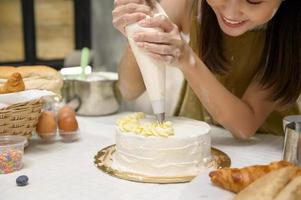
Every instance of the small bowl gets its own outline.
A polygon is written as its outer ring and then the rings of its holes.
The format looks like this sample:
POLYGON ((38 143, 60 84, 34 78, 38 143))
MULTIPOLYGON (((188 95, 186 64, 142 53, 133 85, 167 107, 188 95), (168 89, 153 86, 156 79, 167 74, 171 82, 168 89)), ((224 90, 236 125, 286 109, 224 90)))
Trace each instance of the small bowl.
POLYGON ((0 136, 0 174, 5 174, 13 172, 18 170, 22 168, 23 164, 22 159, 23 161, 24 147, 27 142, 27 138, 22 136, 18 136, 12 135, 10 136, 0 136))
POLYGON ((74 131, 72 132, 68 132, 61 130, 59 130, 59 134, 61 137, 63 142, 71 142, 75 141, 79 139, 79 130, 74 131))

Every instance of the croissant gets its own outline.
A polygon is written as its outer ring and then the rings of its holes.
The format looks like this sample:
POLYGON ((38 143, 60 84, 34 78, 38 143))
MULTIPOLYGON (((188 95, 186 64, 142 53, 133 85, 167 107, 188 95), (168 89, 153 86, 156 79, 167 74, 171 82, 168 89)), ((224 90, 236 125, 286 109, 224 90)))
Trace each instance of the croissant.
POLYGON ((23 91, 25 90, 25 86, 21 75, 20 73, 13 73, 0 89, 0 94, 3 94, 16 92, 23 91))
POLYGON ((268 173, 275 170, 288 166, 294 166, 293 164, 285 161, 276 161, 278 162, 273 162, 268 165, 255 165, 239 169, 237 168, 225 168, 216 170, 209 173, 212 182, 216 185, 223 188, 233 192, 236 193, 240 192, 240 191, 259 178, 268 173))

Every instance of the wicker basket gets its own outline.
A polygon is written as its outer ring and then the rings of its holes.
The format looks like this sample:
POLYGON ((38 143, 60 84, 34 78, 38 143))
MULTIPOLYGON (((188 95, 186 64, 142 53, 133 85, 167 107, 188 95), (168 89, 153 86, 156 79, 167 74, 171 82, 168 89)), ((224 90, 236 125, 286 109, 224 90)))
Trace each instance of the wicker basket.
POLYGON ((32 133, 35 129, 38 122, 39 116, 40 116, 43 103, 43 99, 37 99, 39 100, 34 100, 22 103, 14 104, 8 107, 1 109, 0 110, 0 136, 3 135, 17 135, 26 136, 27 138, 31 138, 32 133))

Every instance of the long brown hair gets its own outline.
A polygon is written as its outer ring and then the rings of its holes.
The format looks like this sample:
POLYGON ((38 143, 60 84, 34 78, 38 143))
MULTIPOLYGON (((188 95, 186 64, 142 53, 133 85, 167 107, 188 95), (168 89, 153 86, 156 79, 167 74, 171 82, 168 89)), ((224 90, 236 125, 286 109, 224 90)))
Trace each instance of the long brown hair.
MULTIPOLYGON (((256 77, 265 88, 271 89, 270 100, 279 101, 283 104, 293 103, 299 97, 301 90, 301 0, 284 0, 281 4, 275 16, 268 22, 266 32, 266 40, 264 46, 264 50, 261 59, 261 65, 258 67, 256 77)), ((200 22, 200 29, 199 36, 201 40, 200 45, 200 56, 209 69, 214 73, 218 74, 222 74, 227 71, 227 62, 223 55, 221 41, 222 37, 221 36, 222 33, 217 21, 215 13, 205 0, 200 0, 202 2, 199 13, 201 13, 200 22)))

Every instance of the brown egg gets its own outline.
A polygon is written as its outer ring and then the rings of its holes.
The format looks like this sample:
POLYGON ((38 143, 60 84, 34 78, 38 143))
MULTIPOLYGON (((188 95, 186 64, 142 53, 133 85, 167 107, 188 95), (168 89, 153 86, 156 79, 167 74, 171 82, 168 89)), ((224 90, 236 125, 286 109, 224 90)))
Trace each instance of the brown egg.
POLYGON ((47 134, 55 132, 57 128, 57 124, 55 116, 53 112, 49 111, 43 111, 40 116, 39 119, 36 129, 37 133, 40 135, 47 134))
POLYGON ((59 129, 65 132, 65 133, 68 132, 73 132, 78 130, 78 124, 75 116, 66 116, 59 119, 59 129))
POLYGON ((76 116, 76 114, 73 108, 72 108, 68 106, 64 106, 59 110, 58 115, 58 120, 61 120, 62 118, 71 116, 74 117, 76 116))

